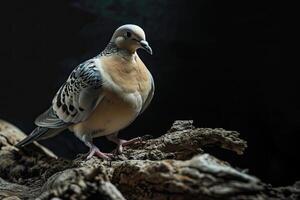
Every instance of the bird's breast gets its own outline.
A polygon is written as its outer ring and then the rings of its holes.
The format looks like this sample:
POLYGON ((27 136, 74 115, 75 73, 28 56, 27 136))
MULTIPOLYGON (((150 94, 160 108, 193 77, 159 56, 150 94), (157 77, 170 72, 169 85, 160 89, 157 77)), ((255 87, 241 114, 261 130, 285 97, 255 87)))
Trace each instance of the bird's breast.
POLYGON ((149 72, 138 56, 135 62, 129 62, 117 56, 109 56, 101 58, 99 65, 100 70, 104 80, 103 86, 102 86, 104 98, 99 103, 87 120, 74 127, 77 128, 77 132, 95 132, 94 137, 111 134, 124 128, 130 124, 139 114, 148 95, 151 89, 151 81, 149 76, 149 72))
POLYGON ((113 133, 122 129, 129 125, 137 116, 142 106, 142 102, 141 98, 137 95, 128 95, 126 102, 125 100, 117 95, 113 94, 107 94, 103 99, 97 106, 89 118, 85 121, 81 123, 81 128, 85 130, 89 130, 88 132, 94 133, 93 137, 96 137, 113 133))
POLYGON ((134 59, 128 60, 116 55, 114 56, 103 57, 101 60, 101 65, 102 71, 107 81, 107 87, 116 90, 120 90, 125 93, 133 93, 138 92, 143 96, 141 97, 147 96, 151 88, 151 82, 148 70, 137 54, 136 54, 134 59))

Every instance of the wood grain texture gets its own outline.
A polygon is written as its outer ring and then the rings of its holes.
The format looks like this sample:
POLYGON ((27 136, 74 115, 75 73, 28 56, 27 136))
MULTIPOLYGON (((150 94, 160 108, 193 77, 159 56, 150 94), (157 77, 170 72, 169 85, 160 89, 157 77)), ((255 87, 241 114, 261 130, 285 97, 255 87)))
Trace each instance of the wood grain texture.
POLYGON ((204 152, 203 148, 212 145, 230 150, 241 155, 246 147, 246 142, 239 138, 239 133, 222 129, 198 128, 194 127, 191 121, 176 121, 167 133, 158 138, 150 139, 146 135, 141 143, 137 143, 125 148, 123 154, 115 157, 114 161, 105 161, 95 158, 87 160, 81 155, 74 160, 56 159, 42 147, 34 144, 22 150, 18 150, 12 146, 25 136, 20 130, 6 122, 0 121, 0 197, 8 199, 91 199, 120 200, 126 199, 139 200, 145 200, 156 199, 161 200, 170 199, 174 200, 193 199, 227 199, 231 200, 282 199, 300 199, 300 183, 296 182, 293 186, 274 188, 242 170, 235 169, 229 163, 204 152))

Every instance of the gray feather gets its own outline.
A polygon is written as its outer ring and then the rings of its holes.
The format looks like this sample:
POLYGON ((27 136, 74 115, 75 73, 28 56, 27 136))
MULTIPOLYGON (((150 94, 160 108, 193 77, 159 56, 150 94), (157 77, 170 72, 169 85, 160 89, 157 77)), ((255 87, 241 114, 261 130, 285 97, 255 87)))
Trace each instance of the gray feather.
POLYGON ((152 76, 149 72, 149 75, 151 79, 151 89, 145 101, 139 114, 142 114, 146 109, 149 105, 152 100, 154 95, 155 89, 154 81, 152 76))
POLYGON ((35 123, 38 126, 52 128, 64 128, 70 125, 70 123, 66 123, 59 118, 58 117, 55 113, 52 107, 49 108, 49 109, 42 114, 36 118, 35 123))
POLYGON ((35 139, 38 140, 42 140, 47 139, 51 137, 53 137, 60 133, 67 128, 59 128, 57 129, 50 129, 44 134, 38 138, 35 139))
POLYGON ((102 81, 101 74, 97 66, 95 58, 82 63, 74 69, 65 83, 61 87, 55 96, 52 102, 52 106, 44 113, 37 118, 35 122, 38 126, 53 128, 66 128, 72 124, 80 122, 85 120, 91 113, 94 109, 98 103, 103 98, 102 91, 102 81))
POLYGON ((29 144, 36 140, 45 139, 54 136, 73 124, 85 120, 91 113, 99 102, 103 97, 101 88, 102 84, 101 74, 94 58, 83 63, 78 66, 74 69, 65 83, 61 87, 54 98, 52 102, 52 106, 45 112, 35 119, 35 123, 38 127, 35 128, 30 135, 16 145, 17 147, 21 147, 29 144))
POLYGON ((16 147, 22 147, 31 143, 49 131, 49 128, 43 127, 36 127, 29 136, 28 136, 17 144, 16 143, 16 147))
POLYGON ((55 136, 63 130, 65 129, 53 129, 45 127, 36 127, 31 133, 30 135, 29 135, 24 139, 17 144, 16 145, 17 148, 23 147, 33 142, 33 141, 40 140, 55 136))

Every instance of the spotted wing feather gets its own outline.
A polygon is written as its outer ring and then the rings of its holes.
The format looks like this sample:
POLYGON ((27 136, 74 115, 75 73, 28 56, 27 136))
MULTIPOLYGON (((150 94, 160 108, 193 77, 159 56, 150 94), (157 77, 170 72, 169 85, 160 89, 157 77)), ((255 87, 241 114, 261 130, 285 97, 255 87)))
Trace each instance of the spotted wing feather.
POLYGON ((65 126, 85 120, 90 114, 94 109, 98 103, 103 97, 102 92, 102 81, 101 74, 97 65, 98 64, 95 59, 91 59, 81 64, 74 69, 65 83, 61 87, 55 96, 52 102, 52 107, 47 111, 38 117, 35 121, 36 125, 46 127, 57 128, 61 128, 65 126))

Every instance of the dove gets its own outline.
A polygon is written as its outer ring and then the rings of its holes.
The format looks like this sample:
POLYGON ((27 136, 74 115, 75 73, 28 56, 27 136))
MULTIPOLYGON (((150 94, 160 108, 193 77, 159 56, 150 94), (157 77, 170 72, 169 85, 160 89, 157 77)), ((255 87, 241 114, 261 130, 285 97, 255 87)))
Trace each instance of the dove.
POLYGON ((138 55, 137 50, 142 49, 152 55, 152 50, 147 41, 143 29, 136 25, 130 24, 126 24, 116 29, 106 47, 101 53, 90 59, 78 65, 71 73, 64 84, 60 88, 54 97, 50 108, 36 118, 35 122, 36 128, 24 139, 15 146, 21 148, 35 141, 49 138, 54 136, 67 129, 74 133, 89 149, 87 160, 94 156, 104 159, 110 159, 114 154, 102 152, 93 142, 93 138, 104 136, 109 140, 117 144, 117 152, 122 153, 123 147, 140 140, 139 137, 128 140, 119 139, 118 136, 119 131, 125 128, 133 122, 149 105, 153 97, 155 88, 152 75, 138 55))

